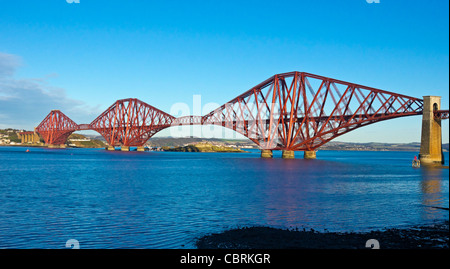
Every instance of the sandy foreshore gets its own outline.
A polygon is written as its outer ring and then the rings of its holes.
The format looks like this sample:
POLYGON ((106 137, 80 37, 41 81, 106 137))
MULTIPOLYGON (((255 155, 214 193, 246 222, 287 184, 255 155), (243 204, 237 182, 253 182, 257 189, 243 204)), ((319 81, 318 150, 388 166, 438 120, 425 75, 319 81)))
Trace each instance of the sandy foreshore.
POLYGON ((266 227, 248 227, 229 230, 221 233, 206 235, 200 238, 196 242, 197 248, 202 249, 366 249, 366 244, 369 239, 374 239, 378 241, 380 249, 449 249, 449 221, 446 221, 426 226, 416 226, 408 228, 397 229, 395 228, 361 233, 353 232, 337 233, 339 232, 319 232, 312 229, 308 230, 288 230, 266 227))

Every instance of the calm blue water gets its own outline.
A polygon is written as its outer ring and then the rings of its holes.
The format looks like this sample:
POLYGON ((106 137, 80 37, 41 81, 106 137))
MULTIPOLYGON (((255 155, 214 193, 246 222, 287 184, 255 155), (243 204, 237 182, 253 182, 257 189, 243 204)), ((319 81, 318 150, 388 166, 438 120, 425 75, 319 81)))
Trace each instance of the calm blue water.
MULTIPOLYGON (((248 225, 265 225, 284 228, 301 227, 333 231, 363 231, 428 223, 449 218, 448 211, 436 209, 429 206, 449 207, 449 169, 415 169, 410 166, 415 152, 318 151, 316 160, 304 160, 299 152, 296 160, 282 160, 280 152, 275 152, 274 159, 261 159, 259 151, 243 153, 110 152, 99 149, 53 149, 33 148, 27 153, 23 147, 0 147, 0 248, 65 248, 66 240, 77 239, 81 248, 192 248, 195 239, 205 234, 248 225)), ((447 166, 449 154, 445 153, 447 166)))

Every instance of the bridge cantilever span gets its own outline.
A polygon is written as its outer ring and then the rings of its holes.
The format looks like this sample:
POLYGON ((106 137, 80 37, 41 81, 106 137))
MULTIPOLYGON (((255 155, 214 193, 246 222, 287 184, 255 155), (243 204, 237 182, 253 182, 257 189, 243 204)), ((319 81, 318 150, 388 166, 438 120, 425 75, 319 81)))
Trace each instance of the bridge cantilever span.
MULTIPOLYGON (((186 116, 177 118, 135 98, 118 100, 89 124, 78 125, 59 111, 52 111, 35 130, 44 137, 47 144, 63 143, 72 132, 79 130, 95 130, 102 135, 110 146, 142 146, 148 139, 161 130, 172 126, 189 125, 219 125, 233 130, 247 137, 258 145, 261 149, 270 150, 299 151, 313 152, 320 146, 341 135, 361 127, 381 121, 395 118, 423 114, 423 100, 413 97, 334 79, 303 72, 290 72, 275 75, 207 114, 203 116, 186 116)), ((449 114, 444 111, 437 115, 441 117, 449 114)))
POLYGON ((110 146, 142 146, 152 136, 159 131, 170 126, 170 125, 176 118, 146 103, 134 98, 118 100, 99 116, 89 125, 90 129, 97 131, 104 137, 110 146))
POLYGON ((343 134, 360 127, 380 121, 394 118, 422 114, 423 100, 421 99, 338 80, 302 72, 291 72, 275 75, 213 111, 204 117, 204 124, 217 124, 234 130, 249 138, 264 149, 274 149, 292 151, 300 150, 305 151, 313 151, 325 143, 343 134))
POLYGON ((53 145, 61 145, 66 143, 68 136, 78 129, 78 125, 63 113, 58 110, 52 110, 44 119, 35 129, 41 136, 44 140, 46 144, 53 145))

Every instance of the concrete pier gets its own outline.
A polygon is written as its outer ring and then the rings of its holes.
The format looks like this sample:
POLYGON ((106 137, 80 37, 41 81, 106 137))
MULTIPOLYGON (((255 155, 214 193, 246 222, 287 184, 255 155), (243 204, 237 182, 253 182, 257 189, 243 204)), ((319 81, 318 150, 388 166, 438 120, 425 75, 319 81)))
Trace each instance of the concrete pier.
POLYGON ((441 119, 434 119, 434 110, 440 110, 441 96, 423 96, 423 110, 422 121, 421 144, 419 157, 421 165, 442 165, 443 161, 442 144, 441 119))
POLYGON ((138 146, 137 149, 137 151, 145 151, 145 147, 143 146, 138 146))
POLYGON ((316 151, 304 151, 304 159, 316 159, 316 151))
POLYGON ((115 147, 113 146, 108 146, 107 145, 106 150, 111 151, 115 151, 115 147))
POLYGON ((121 146, 121 151, 129 151, 130 150, 129 146, 121 146))
POLYGON ((262 149, 261 152, 261 157, 264 158, 271 158, 273 157, 273 153, 272 150, 266 150, 262 149))
POLYGON ((294 159, 295 157, 295 151, 289 150, 283 150, 282 153, 282 158, 285 159, 294 159))

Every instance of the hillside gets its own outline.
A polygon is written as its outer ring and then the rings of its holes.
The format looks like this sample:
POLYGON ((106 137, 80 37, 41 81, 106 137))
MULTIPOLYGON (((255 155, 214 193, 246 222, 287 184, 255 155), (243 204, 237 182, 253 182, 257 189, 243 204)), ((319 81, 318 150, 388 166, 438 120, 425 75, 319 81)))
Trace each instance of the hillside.
POLYGON ((97 139, 92 139, 80 134, 71 134, 68 139, 67 144, 67 145, 71 147, 84 148, 102 148, 106 146, 104 142, 97 139))
POLYGON ((164 152, 165 151, 184 152, 246 152, 238 148, 232 147, 228 147, 221 145, 215 145, 210 143, 204 142, 200 142, 202 143, 198 143, 185 146, 177 147, 163 147, 164 152))
MULTIPOLYGON (((420 143, 417 142, 413 143, 378 143, 374 142, 366 143, 354 143, 332 141, 320 147, 320 150, 350 150, 373 151, 413 151, 420 152, 420 143)), ((448 152, 449 148, 449 144, 447 143, 442 145, 443 152, 448 152)))
POLYGON ((215 144, 220 144, 226 146, 241 148, 257 148, 256 144, 249 140, 235 140, 229 139, 207 138, 197 138, 183 137, 179 138, 165 137, 153 137, 146 143, 153 147, 180 147, 185 146, 189 144, 195 144, 203 142, 207 142, 215 144))
MULTIPOLYGON (((420 142, 408 143, 381 143, 377 142, 359 143, 344 142, 334 141, 330 141, 319 148, 319 150, 350 150, 373 151, 413 151, 420 152, 420 142)), ((205 138, 190 138, 186 137, 182 138, 162 137, 156 137, 151 139, 146 143, 154 147, 181 147, 202 142, 206 142, 216 144, 220 144, 226 146, 230 146, 240 148, 259 148, 256 144, 249 140, 243 140, 221 139, 213 138, 209 139, 205 138)), ((449 152, 449 143, 441 145, 444 152, 449 152)))

